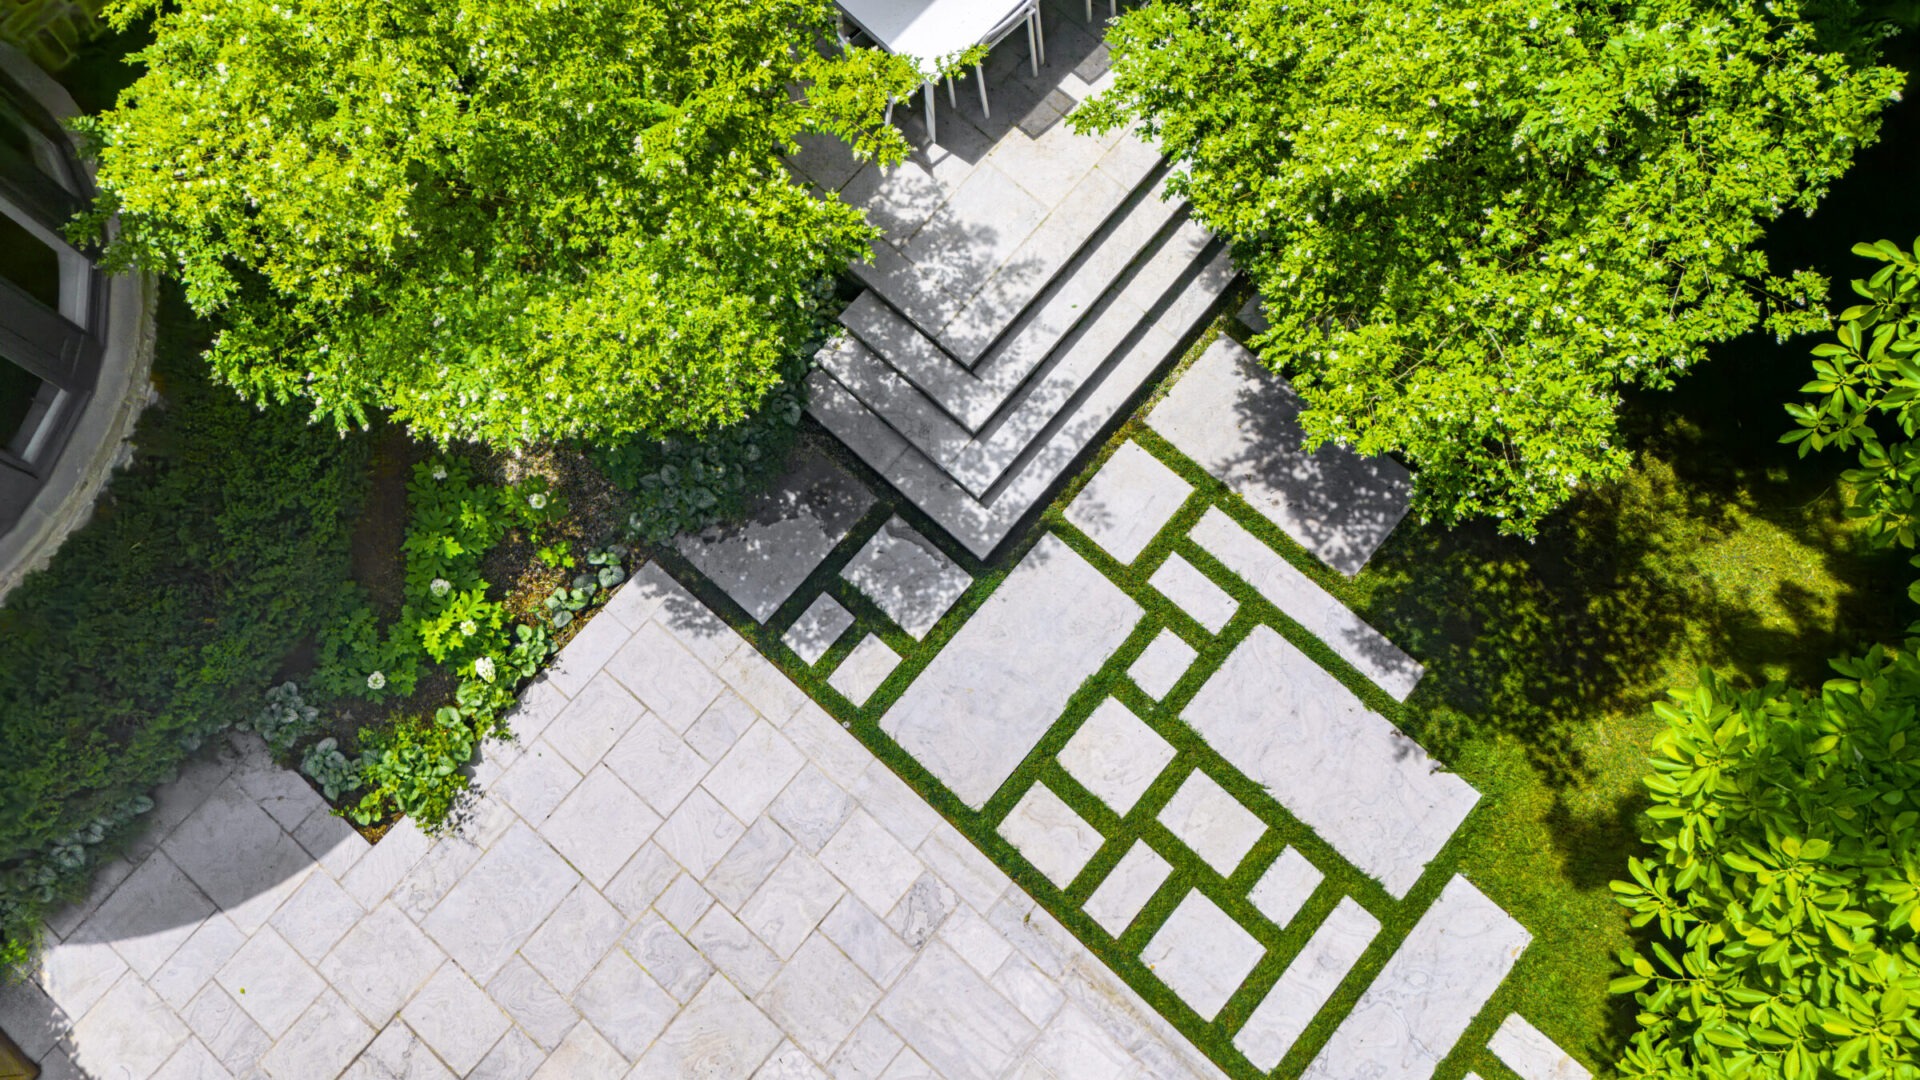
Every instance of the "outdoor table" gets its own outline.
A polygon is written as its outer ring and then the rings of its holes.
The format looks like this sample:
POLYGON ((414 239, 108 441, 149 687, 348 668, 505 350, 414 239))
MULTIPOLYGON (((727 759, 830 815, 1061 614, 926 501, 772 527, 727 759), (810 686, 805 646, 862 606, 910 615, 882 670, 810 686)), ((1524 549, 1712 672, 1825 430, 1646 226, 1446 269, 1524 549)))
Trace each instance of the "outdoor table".
POLYGON ((923 84, 926 120, 930 141, 937 138, 934 101, 935 64, 983 41, 1025 8, 1031 16, 1037 8, 1037 0, 843 0, 837 0, 845 16, 888 52, 915 60, 927 81, 923 84))

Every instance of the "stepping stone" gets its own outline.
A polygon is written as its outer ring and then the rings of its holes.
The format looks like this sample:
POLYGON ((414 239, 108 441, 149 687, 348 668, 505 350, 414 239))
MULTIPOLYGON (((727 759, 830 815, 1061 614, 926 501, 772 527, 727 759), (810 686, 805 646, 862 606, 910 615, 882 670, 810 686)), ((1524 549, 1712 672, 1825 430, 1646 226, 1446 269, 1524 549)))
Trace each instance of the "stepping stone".
POLYGON ((1325 878, 1323 873, 1295 848, 1288 847, 1261 878, 1249 895, 1249 900, 1280 929, 1286 928, 1325 878))
POLYGON ((1404 702, 1424 674, 1424 668, 1285 559, 1215 507, 1195 526, 1191 537, 1270 602, 1396 699, 1404 702))
POLYGON ((1230 877, 1267 828, 1261 820, 1203 771, 1196 769, 1157 816, 1160 822, 1223 877, 1230 877))
POLYGON ((1404 897, 1477 802, 1478 793, 1457 776, 1440 771, 1439 765, 1384 718, 1370 711, 1344 686, 1269 627, 1261 625, 1239 645, 1180 714, 1214 750, 1274 797, 1357 868, 1380 881, 1394 897, 1404 897))
POLYGON ((848 655, 828 678, 829 685, 856 706, 863 705, 899 664, 901 657, 876 636, 869 633, 848 655))
POLYGON ((1213 634, 1218 635, 1238 609, 1238 601, 1178 553, 1173 553, 1149 579, 1149 584, 1213 634))
POLYGON ((1252 353, 1228 337, 1217 339, 1148 416, 1149 425, 1320 559, 1349 576, 1359 572, 1408 511, 1412 487, 1408 470, 1388 458, 1363 458, 1340 446, 1328 445, 1310 454, 1301 450, 1304 434, 1296 420, 1302 404, 1288 384, 1262 367, 1252 353))
POLYGON ((1065 890, 1105 841, 1099 831, 1083 819, 1054 792, 1041 783, 1035 783, 1002 822, 998 831, 1056 886, 1065 890))
POLYGON ((817 664, 822 657, 854 623, 854 618, 833 596, 823 593, 806 610, 782 637, 782 641, 810 666, 817 664))
POLYGON ((758 622, 764 623, 820 565, 875 502, 873 495, 855 479, 819 452, 807 449, 775 487, 750 501, 745 521, 714 526, 676 539, 678 551, 758 622))
POLYGON ((1124 818, 1177 753, 1164 739, 1117 699, 1108 698, 1090 715, 1060 753, 1059 760, 1064 769, 1117 814, 1124 818))
POLYGON ((972 578, 939 549, 900 518, 894 517, 875 534, 842 572, 842 576, 871 598, 889 617, 916 639, 922 639, 972 583, 972 578))
POLYGON ((1177 473, 1134 442, 1124 443, 1066 509, 1065 518, 1123 564, 1131 564, 1182 506, 1193 489, 1177 473))
POLYGON ((1264 955, 1264 949, 1244 928, 1197 890, 1190 891, 1140 954, 1147 967, 1205 1020, 1211 1022, 1264 955))
POLYGON ((1087 914, 1113 937, 1118 939, 1171 874, 1172 866, 1143 841, 1136 840, 1127 853, 1090 897, 1084 907, 1087 914))
POLYGON ((1163 699, 1190 667, 1197 654, 1196 650, 1170 630, 1164 629, 1128 669, 1128 676, 1144 691, 1155 700, 1163 699))
POLYGON ((1275 1068, 1344 980, 1380 930, 1380 923, 1351 898, 1343 898, 1235 1035, 1234 1044, 1263 1073, 1275 1068))
POLYGON ((1055 723, 1071 697, 1132 632, 1143 612, 1137 603, 1055 536, 1044 536, 883 717, 880 728, 970 807, 979 810, 1055 723))
POLYGON ((1427 1080, 1491 997, 1531 940, 1529 933, 1464 878, 1455 875, 1303 1074, 1303 1080, 1343 1080, 1356 1076, 1393 1080, 1427 1080))
POLYGON ((1509 1014, 1488 1044, 1495 1055, 1524 1080, 1591 1080, 1591 1073, 1546 1036, 1517 1014, 1509 1014))

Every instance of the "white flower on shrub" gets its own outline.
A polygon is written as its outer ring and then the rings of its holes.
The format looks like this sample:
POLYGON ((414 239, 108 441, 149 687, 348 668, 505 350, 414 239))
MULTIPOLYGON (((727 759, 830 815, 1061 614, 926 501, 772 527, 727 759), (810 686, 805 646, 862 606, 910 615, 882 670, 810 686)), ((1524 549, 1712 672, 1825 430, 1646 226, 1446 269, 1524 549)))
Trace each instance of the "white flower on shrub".
POLYGON ((377 691, 383 689, 387 684, 387 679, 383 672, 379 671, 375 671, 367 677, 367 685, 370 690, 377 691))
POLYGON ((473 619, 465 620, 460 623, 460 629, 462 634, 467 637, 471 637, 477 635, 479 627, 473 619))
POLYGON ((483 656, 474 661, 474 673, 483 680, 490 683, 494 681, 496 674, 496 668, 494 660, 487 656, 483 656))
POLYGON ((442 598, 451 590, 452 586, 451 582, 443 578, 435 578, 430 582, 429 591, 436 598, 442 598))
POLYGON ((541 510, 545 509, 548 503, 548 499, 545 494, 536 492, 527 497, 528 503, 533 510, 541 510))
POLYGON ((435 465, 431 472, 432 478, 437 481, 443 481, 447 479, 448 473, 444 465, 435 465))

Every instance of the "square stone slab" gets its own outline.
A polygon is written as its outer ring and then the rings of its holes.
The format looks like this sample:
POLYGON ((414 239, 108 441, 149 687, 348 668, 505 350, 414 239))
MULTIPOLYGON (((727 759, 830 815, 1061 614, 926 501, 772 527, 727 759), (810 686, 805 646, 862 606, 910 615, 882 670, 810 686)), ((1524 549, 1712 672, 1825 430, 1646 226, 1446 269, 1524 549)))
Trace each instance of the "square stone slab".
POLYGON ((1108 697, 1097 707, 1058 755, 1065 770, 1122 817, 1127 814, 1177 753, 1164 739, 1119 701, 1108 697))
POLYGON ((1113 937, 1119 938, 1146 904, 1171 874, 1171 865, 1143 841, 1136 840, 1127 853, 1090 897, 1084 907, 1087 914, 1113 937))
POLYGON ((1195 769, 1159 814, 1157 819, 1223 877, 1229 877, 1267 829, 1265 823, 1203 771, 1195 769))
POLYGON ((834 463, 816 451, 808 450, 799 455, 789 472, 770 490, 752 500, 743 522, 713 526, 675 540, 681 554, 759 622, 765 622, 826 558, 874 503, 873 494, 834 463))
POLYGON ((1249 893, 1249 900, 1278 927, 1285 929, 1323 880, 1324 874, 1294 847, 1287 847, 1249 893))
POLYGON ((967 621, 883 718, 880 727, 972 809, 981 809, 1056 721, 1072 696, 1130 634, 1143 612, 1138 604, 1056 536, 1042 538, 973 617, 967 621))
POLYGON ((1497 1057, 1524 1080, 1591 1080, 1591 1073, 1546 1036, 1517 1014, 1510 1014, 1498 1029, 1488 1045, 1497 1057))
POLYGON ((842 572, 842 576, 868 596, 892 619, 916 639, 922 639, 972 583, 972 577, 897 515, 878 531, 842 572))
POLYGON ((829 684, 856 706, 863 705, 899 664, 901 657, 876 636, 869 633, 841 663, 828 678, 829 684))
POLYGON ((1143 691, 1156 700, 1163 699, 1189 668, 1197 655, 1196 650, 1170 630, 1164 629, 1129 668, 1128 675, 1143 691))
POLYGON ((1250 351, 1226 336, 1212 344, 1149 415, 1148 423, 1176 447, 1224 483, 1313 554, 1348 576, 1358 573, 1407 512, 1413 486, 1407 469, 1389 458, 1364 458, 1331 443, 1311 453, 1301 450, 1304 434, 1297 421, 1301 402, 1286 382, 1263 367, 1250 351))
POLYGON ((1205 1020, 1211 1022, 1264 955, 1264 949, 1244 928, 1197 890, 1190 891, 1140 954, 1147 967, 1205 1020))
POLYGON ((1345 1080, 1351 1076, 1428 1078, 1499 987, 1531 940, 1528 932, 1463 877, 1453 877, 1303 1074, 1303 1080, 1345 1080))
POLYGON ((1218 635, 1238 609, 1238 601, 1177 552, 1172 554, 1149 579, 1149 584, 1213 634, 1218 635))
POLYGON ((1239 645, 1182 712, 1182 716, 1213 749, 1263 788, 1356 867, 1380 881, 1395 897, 1404 897, 1476 803, 1479 794, 1456 775, 1444 773, 1423 749, 1361 703, 1349 690, 1271 628, 1262 625, 1239 645))
POLYGON ((1063 889, 1067 888, 1105 841, 1098 830, 1084 820, 1056 794, 1042 783, 1035 783, 1009 813, 998 831, 1054 884, 1063 889))
POLYGON ((1348 896, 1329 915, 1234 1037, 1234 1043, 1261 1072, 1272 1071, 1339 987, 1380 930, 1380 923, 1348 896))
POLYGON ((1123 564, 1131 564, 1182 506, 1193 489, 1174 471, 1135 443, 1125 443, 1076 497, 1065 512, 1066 519, 1123 564))
POLYGON ((831 595, 821 594, 783 636, 781 640, 810 666, 817 664, 822 657, 854 623, 854 617, 831 595))

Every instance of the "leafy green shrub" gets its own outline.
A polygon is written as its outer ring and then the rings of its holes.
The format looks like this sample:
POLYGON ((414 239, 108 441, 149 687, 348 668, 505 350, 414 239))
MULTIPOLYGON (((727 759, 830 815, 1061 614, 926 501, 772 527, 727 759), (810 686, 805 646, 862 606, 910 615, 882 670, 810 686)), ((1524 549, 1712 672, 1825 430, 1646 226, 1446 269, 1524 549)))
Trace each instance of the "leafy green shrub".
POLYGON ((320 721, 318 709, 304 701, 298 683, 287 681, 267 691, 264 705, 253 718, 238 725, 242 730, 251 730, 260 735, 275 756, 285 756, 297 743, 318 729, 320 721))
POLYGON ((633 497, 628 534, 647 543, 664 543, 677 535, 741 516, 749 499, 771 485, 783 473, 805 406, 801 379, 820 340, 809 340, 789 363, 787 377, 746 420, 699 437, 676 437, 657 442, 641 440, 591 452, 610 480, 633 497))
POLYGON ((1646 838, 1656 853, 1629 863, 1633 880, 1612 885, 1636 924, 1654 934, 1645 952, 1622 955, 1630 971, 1614 981, 1614 991, 1636 995, 1639 1028, 1618 1068, 1623 1077, 1822 1080, 1838 1077, 1920 1077, 1920 849, 1914 844, 1920 817, 1920 662, 1911 650, 1900 654, 1882 648, 1832 665, 1840 675, 1814 694, 1771 687, 1740 692, 1709 672, 1698 689, 1655 707, 1669 726, 1655 742, 1646 838))
POLYGON ((295 409, 257 409, 208 381, 197 355, 206 333, 183 318, 176 295, 163 296, 156 373, 166 400, 143 416, 135 437, 136 461, 112 479, 92 521, 67 540, 47 569, 21 582, 0 611, 0 759, 7 771, 0 802, 0 960, 14 966, 31 956, 42 915, 61 900, 83 894, 93 868, 117 849, 155 787, 209 736, 253 718, 282 658, 337 611, 336 598, 348 578, 351 519, 367 485, 367 443, 309 426, 295 409))

